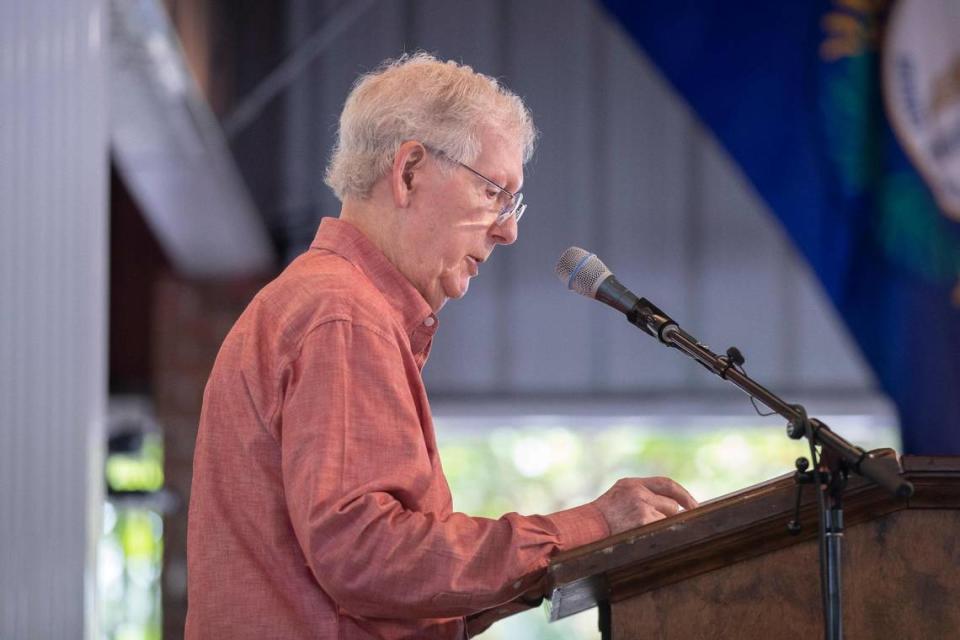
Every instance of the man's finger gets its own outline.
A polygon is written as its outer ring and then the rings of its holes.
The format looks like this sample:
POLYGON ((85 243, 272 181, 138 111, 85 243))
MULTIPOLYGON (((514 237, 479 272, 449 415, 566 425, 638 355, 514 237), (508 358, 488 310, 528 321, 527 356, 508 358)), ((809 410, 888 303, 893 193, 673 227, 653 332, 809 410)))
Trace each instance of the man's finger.
POLYGON ((687 490, 673 480, 663 477, 645 478, 645 486, 653 492, 673 499, 685 509, 692 509, 697 508, 699 504, 687 490))
POLYGON ((646 499, 647 503, 654 507, 657 511, 667 517, 676 515, 680 510, 680 504, 675 500, 666 496, 653 493, 646 499))
POLYGON ((645 525, 667 517, 661 510, 651 503, 647 502, 642 507, 642 515, 640 521, 633 524, 634 528, 636 526, 645 525))

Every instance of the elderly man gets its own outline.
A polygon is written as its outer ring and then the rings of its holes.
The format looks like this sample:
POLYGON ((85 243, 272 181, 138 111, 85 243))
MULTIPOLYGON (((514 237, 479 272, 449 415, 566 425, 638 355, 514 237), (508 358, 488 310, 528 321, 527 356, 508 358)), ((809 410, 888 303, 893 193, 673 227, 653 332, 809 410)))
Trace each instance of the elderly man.
POLYGON ((522 205, 523 164, 531 155, 536 130, 522 101, 492 79, 467 67, 420 54, 397 59, 361 78, 346 101, 327 181, 343 203, 339 219, 323 219, 311 248, 257 295, 225 339, 206 388, 197 442, 189 519, 189 609, 186 631, 188 638, 464 638, 464 616, 513 599, 540 580, 551 555, 695 506, 688 493, 667 478, 625 479, 592 503, 549 515, 524 516, 512 513, 495 520, 455 513, 439 459, 430 408, 421 375, 438 322, 436 314, 449 298, 460 298, 496 246, 515 242, 522 205))

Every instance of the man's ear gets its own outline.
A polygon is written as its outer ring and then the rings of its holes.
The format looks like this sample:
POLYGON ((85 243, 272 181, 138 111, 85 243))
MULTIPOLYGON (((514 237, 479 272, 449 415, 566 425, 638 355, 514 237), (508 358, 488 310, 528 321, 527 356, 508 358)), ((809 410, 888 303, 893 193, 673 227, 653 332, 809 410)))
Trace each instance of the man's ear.
POLYGON ((419 174, 423 167, 426 157, 426 149, 423 144, 417 141, 406 141, 401 144, 396 154, 391 171, 391 178, 390 182, 395 206, 399 208, 408 207, 413 190, 419 185, 419 174))

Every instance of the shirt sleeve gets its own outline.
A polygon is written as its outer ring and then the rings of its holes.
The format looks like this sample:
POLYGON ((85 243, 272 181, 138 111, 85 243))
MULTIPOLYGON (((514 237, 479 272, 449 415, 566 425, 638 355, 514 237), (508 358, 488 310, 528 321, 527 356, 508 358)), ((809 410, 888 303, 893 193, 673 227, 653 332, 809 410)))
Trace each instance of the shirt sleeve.
POLYGON ((418 405, 407 379, 411 365, 394 339, 380 331, 346 321, 330 321, 314 329, 304 341, 299 354, 282 372, 283 401, 279 416, 282 457, 282 480, 293 528, 309 566, 318 583, 338 605, 354 615, 382 618, 432 618, 462 616, 503 603, 522 593, 543 576, 550 554, 606 537, 610 532, 601 513, 591 504, 545 516, 525 516, 513 513, 494 519, 424 510, 421 501, 436 477, 422 429, 418 405))

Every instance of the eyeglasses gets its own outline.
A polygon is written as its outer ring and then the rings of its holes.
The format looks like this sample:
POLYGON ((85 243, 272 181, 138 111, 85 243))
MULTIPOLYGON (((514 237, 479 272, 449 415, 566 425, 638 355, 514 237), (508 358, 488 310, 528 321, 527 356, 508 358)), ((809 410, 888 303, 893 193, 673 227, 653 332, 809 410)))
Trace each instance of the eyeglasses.
POLYGON ((528 206, 523 203, 523 193, 518 193, 514 194, 468 165, 462 162, 455 160, 442 151, 431 147, 426 147, 431 151, 460 166, 466 169, 497 189, 501 195, 507 196, 506 201, 499 211, 496 221, 498 225, 504 225, 512 215, 518 223, 528 206))

